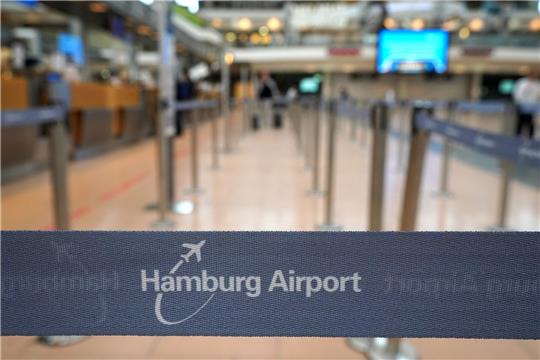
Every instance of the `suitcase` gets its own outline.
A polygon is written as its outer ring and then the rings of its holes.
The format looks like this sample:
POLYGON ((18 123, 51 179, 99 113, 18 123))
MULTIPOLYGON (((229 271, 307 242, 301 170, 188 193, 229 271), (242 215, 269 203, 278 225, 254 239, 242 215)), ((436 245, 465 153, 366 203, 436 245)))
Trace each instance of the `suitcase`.
POLYGON ((258 130, 260 126, 259 121, 259 119, 257 115, 253 115, 251 120, 251 124, 252 130, 258 130))
POLYGON ((275 129, 277 129, 282 128, 283 124, 282 118, 282 114, 280 113, 274 113, 273 120, 273 125, 275 129))

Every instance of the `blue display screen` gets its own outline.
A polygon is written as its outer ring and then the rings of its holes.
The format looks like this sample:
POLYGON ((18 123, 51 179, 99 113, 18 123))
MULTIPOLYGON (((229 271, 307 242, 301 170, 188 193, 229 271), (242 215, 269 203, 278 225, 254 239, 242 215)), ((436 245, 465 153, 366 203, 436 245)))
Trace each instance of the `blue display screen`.
POLYGON ((434 29, 430 30, 415 31, 413 30, 383 30, 379 34, 377 60, 376 69, 378 73, 446 73, 448 66, 448 57, 449 37, 448 32, 441 30, 434 29))
POLYGON ((301 93, 317 93, 319 90, 319 86, 320 82, 318 78, 314 77, 310 77, 308 78, 304 78, 300 80, 299 89, 301 93))
POLYGON ((72 58, 75 63, 79 65, 83 65, 84 61, 84 49, 82 40, 79 36, 73 35, 66 33, 60 33, 58 36, 57 43, 58 51, 63 54, 72 58))

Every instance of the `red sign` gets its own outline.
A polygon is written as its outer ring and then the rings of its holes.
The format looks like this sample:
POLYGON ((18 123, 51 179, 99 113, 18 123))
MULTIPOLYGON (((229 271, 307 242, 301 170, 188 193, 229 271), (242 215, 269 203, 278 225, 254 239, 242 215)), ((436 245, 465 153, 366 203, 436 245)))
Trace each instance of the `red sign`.
POLYGON ((359 56, 360 54, 360 49, 358 48, 329 48, 327 53, 331 56, 359 56))

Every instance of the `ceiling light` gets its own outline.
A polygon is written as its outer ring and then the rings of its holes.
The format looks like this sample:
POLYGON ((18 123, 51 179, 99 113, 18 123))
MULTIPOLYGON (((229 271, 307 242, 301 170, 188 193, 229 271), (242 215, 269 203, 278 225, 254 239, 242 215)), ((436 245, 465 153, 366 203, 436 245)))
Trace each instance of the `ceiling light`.
POLYGON ((467 39, 470 35, 470 31, 468 27, 462 27, 459 31, 458 36, 459 34, 459 38, 463 40, 467 39))
POLYGON ((234 62, 234 54, 230 53, 232 52, 226 52, 224 56, 224 60, 227 65, 232 65, 234 62))
POLYGON ((244 17, 240 19, 237 24, 238 28, 243 31, 249 31, 252 27, 252 21, 248 18, 246 17, 244 17))
POLYGON ((265 36, 269 34, 269 30, 268 27, 264 26, 261 26, 259 29, 259 33, 261 36, 265 36))
POLYGON ((222 19, 218 18, 213 18, 211 22, 212 27, 217 28, 221 28, 223 26, 223 22, 222 19))
POLYGON ((252 33, 250 36, 250 42, 253 44, 259 44, 261 41, 261 36, 257 33, 252 33))
POLYGON ((390 29, 395 29, 397 26, 397 24, 394 18, 389 17, 384 20, 384 24, 385 28, 390 29))
POLYGON ((529 30, 534 31, 540 31, 540 17, 537 17, 530 20, 528 26, 529 30))
POLYGON ((484 20, 480 18, 473 18, 469 23, 469 29, 476 32, 479 31, 483 30, 485 25, 484 20))
POLYGON ((137 27, 137 33, 141 35, 150 35, 151 31, 150 27, 145 25, 141 25, 137 27))
POLYGON ((89 4, 89 9, 91 12, 98 13, 105 13, 107 10, 107 5, 103 3, 95 2, 93 2, 89 4))
POLYGON ((266 36, 262 36, 260 40, 260 43, 265 45, 269 45, 272 41, 272 35, 264 35, 266 36))
POLYGON ((227 42, 235 42, 237 38, 236 34, 233 32, 228 32, 225 34, 225 38, 227 42))
POLYGON ((518 68, 518 73, 521 75, 526 75, 530 73, 530 68, 528 66, 524 65, 523 65, 518 68))
POLYGON ((242 42, 246 42, 248 39, 248 35, 245 33, 241 33, 238 37, 238 39, 242 42))
POLYGON ((443 27, 444 30, 449 31, 453 31, 457 29, 458 25, 458 24, 457 20, 448 20, 444 22, 442 27, 443 27))
POLYGON ((425 21, 423 19, 417 18, 411 21, 410 25, 413 30, 421 30, 423 29, 425 25, 425 21))
POLYGON ((275 32, 280 30, 282 26, 282 24, 281 20, 276 17, 272 17, 267 21, 267 25, 270 30, 275 32))

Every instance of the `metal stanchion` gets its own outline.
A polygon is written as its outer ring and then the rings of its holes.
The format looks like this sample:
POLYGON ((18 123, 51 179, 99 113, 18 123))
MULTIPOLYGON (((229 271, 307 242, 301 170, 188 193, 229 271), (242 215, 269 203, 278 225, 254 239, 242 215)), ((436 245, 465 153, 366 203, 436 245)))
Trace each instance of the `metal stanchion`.
MULTIPOLYGON (((428 140, 428 134, 417 130, 414 119, 420 108, 414 108, 413 113, 411 146, 409 150, 409 159, 403 205, 400 229, 402 231, 414 231, 416 217, 424 158, 428 140)), ((374 153, 384 154, 384 139, 377 139, 377 133, 381 134, 382 129, 385 134, 387 124, 386 117, 385 105, 379 103, 372 111, 372 122, 374 130, 374 140, 372 161, 382 161, 382 167, 372 165, 372 172, 371 193, 376 195, 370 198, 370 212, 374 211, 373 217, 370 213, 369 231, 381 231, 382 219, 382 204, 383 198, 381 184, 384 177, 384 160, 374 153), (371 203, 373 200, 379 204, 371 203)), ((348 342, 351 347, 365 354, 368 359, 377 360, 409 360, 418 359, 418 355, 414 347, 398 338, 349 338, 348 342)))
MULTIPOLYGON (((497 207, 496 221, 495 225, 488 228, 489 230, 500 231, 508 230, 507 225, 507 213, 509 194, 511 179, 513 171, 513 165, 509 160, 499 159, 500 175, 500 186, 499 197, 497 207)), ((502 132, 506 134, 511 134, 516 121, 515 116, 516 112, 514 106, 507 104, 505 114, 511 121, 504 121, 502 132)))
POLYGON ((372 131, 373 131, 372 155, 371 166, 371 178, 369 204, 369 215, 368 226, 370 231, 380 231, 382 228, 382 224, 384 197, 384 179, 386 148, 386 142, 388 122, 388 118, 387 105, 383 103, 378 103, 373 105, 370 110, 372 131))
MULTIPOLYGON (((433 194, 436 196, 449 197, 453 195, 448 188, 448 182, 449 172, 450 158, 452 147, 452 143, 448 138, 444 137, 443 142, 443 146, 441 162, 441 170, 439 182, 439 190, 433 194)), ((448 121, 454 121, 454 114, 455 102, 449 102, 448 104, 447 117, 448 121)))
POLYGON ((218 130, 219 110, 219 106, 212 111, 213 115, 211 121, 211 127, 212 157, 212 169, 215 170, 219 169, 219 159, 218 130))
POLYGON ((159 47, 161 62, 159 78, 160 88, 160 106, 157 124, 158 174, 158 200, 157 204, 158 214, 158 219, 151 225, 155 228, 171 228, 175 223, 167 217, 170 207, 170 196, 172 169, 170 164, 172 155, 170 150, 172 139, 174 132, 173 123, 174 107, 174 94, 173 92, 174 86, 171 74, 173 70, 173 54, 172 50, 174 43, 173 34, 169 31, 168 26, 171 11, 169 2, 160 2, 156 4, 156 10, 158 15, 159 47))
POLYGON ((335 173, 334 167, 336 126, 337 106, 336 101, 330 101, 328 105, 328 142, 327 146, 326 191, 324 221, 323 223, 317 226, 317 229, 327 231, 334 231, 341 230, 342 226, 334 223, 334 193, 335 189, 334 182, 334 177, 335 173))
POLYGON ((295 103, 291 104, 291 121, 293 130, 295 137, 297 148, 300 153, 302 149, 301 144, 300 120, 299 111, 299 105, 296 101, 295 103))
POLYGON ((349 104, 347 111, 348 114, 350 119, 350 131, 351 129, 350 136, 350 140, 355 142, 356 138, 357 128, 357 123, 358 119, 356 117, 356 113, 357 105, 356 101, 353 101, 353 102, 349 104))
POLYGON ((400 227, 400 231, 414 231, 416 228, 416 221, 418 206, 420 195, 420 189, 422 177, 425 155, 429 138, 428 132, 418 130, 415 123, 415 119, 420 112, 425 112, 432 113, 432 109, 428 109, 419 107, 415 107, 412 114, 411 129, 412 136, 410 146, 405 188, 401 214, 400 227))
POLYGON ((198 151, 198 128, 199 114, 199 110, 195 109, 191 111, 191 179, 192 181, 191 188, 185 191, 190 194, 195 194, 200 193, 203 191, 199 186, 199 180, 198 151))
POLYGON ((51 172, 52 188, 54 212, 54 217, 55 229, 60 230, 68 230, 70 226, 69 221, 68 191, 67 178, 67 158, 66 135, 64 121, 53 122, 48 125, 49 135, 49 153, 51 172))
POLYGON ((407 126, 406 121, 404 121, 400 116, 399 118, 399 141, 397 158, 398 160, 397 166, 397 170, 399 171, 403 170, 405 163, 404 155, 405 155, 407 131, 407 126))
POLYGON ((310 108, 309 103, 304 103, 302 112, 304 141, 304 156, 305 164, 304 166, 306 170, 312 169, 312 137, 310 136, 311 132, 312 124, 312 120, 310 108))
POLYGON ((499 231, 507 230, 507 210, 508 206, 509 190, 512 172, 513 167, 511 162, 506 160, 500 160, 501 177, 500 182, 500 193, 497 208, 497 218, 495 226, 490 227, 490 230, 494 230, 499 231))
POLYGON ((249 125, 248 122, 248 113, 247 104, 248 90, 247 92, 249 71, 248 67, 243 66, 240 71, 241 82, 242 86, 242 105, 241 103, 242 109, 242 135, 245 135, 247 133, 249 125))
POLYGON ((313 122, 313 150, 312 165, 312 187, 308 194, 315 195, 319 196, 324 194, 324 192, 320 190, 319 181, 319 174, 320 152, 320 137, 321 115, 322 110, 319 101, 315 101, 313 105, 313 111, 314 115, 313 122))
MULTIPOLYGON (((362 147, 365 147, 367 143, 368 132, 369 126, 365 125, 368 123, 366 121, 362 121, 362 123, 360 135, 360 143, 362 147)), ((368 106, 368 105, 364 100, 364 102, 363 106, 368 106)))
POLYGON ((228 65, 225 60, 225 50, 221 57, 221 83, 222 88, 221 101, 221 110, 224 121, 223 122, 224 148, 224 152, 227 153, 231 152, 230 125, 230 110, 229 103, 230 99, 229 95, 230 77, 230 70, 228 65))

